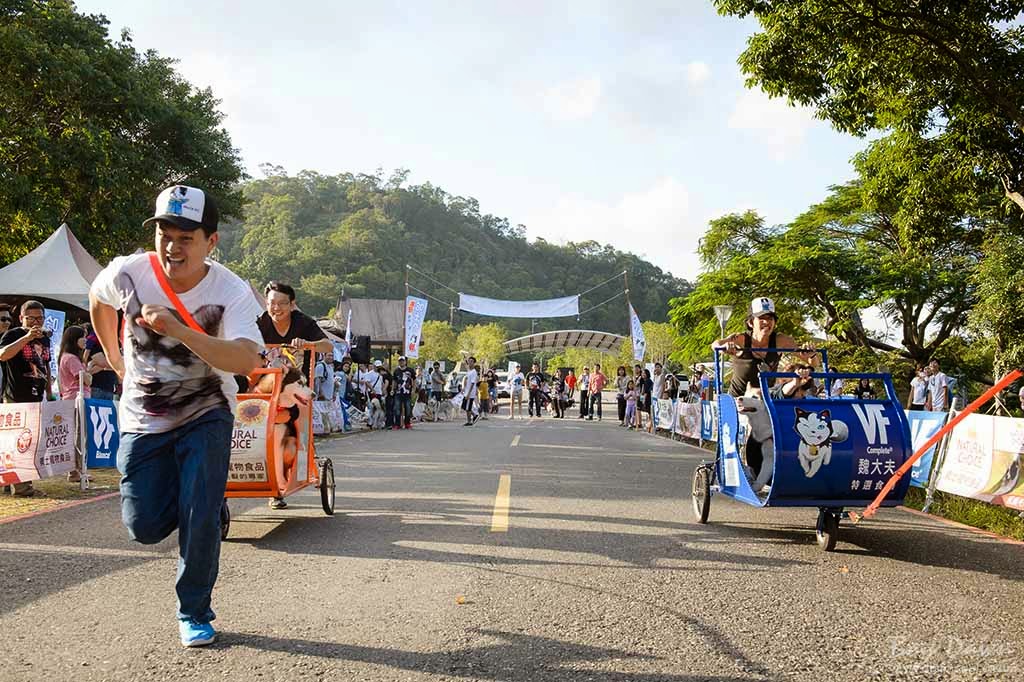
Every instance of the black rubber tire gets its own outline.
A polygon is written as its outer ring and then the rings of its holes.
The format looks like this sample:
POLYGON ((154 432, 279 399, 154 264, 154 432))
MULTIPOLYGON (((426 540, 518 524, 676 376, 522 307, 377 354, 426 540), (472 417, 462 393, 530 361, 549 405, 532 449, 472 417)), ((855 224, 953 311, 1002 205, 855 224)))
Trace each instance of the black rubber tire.
POLYGON ((691 495, 692 505, 694 516, 698 523, 706 524, 709 516, 711 499, 710 482, 710 470, 704 465, 700 465, 694 470, 691 495))
POLYGON ((226 498, 222 504, 220 512, 220 535, 222 541, 227 539, 229 532, 231 519, 229 505, 226 498))
POLYGON ((321 464, 320 469, 320 490, 322 506, 326 515, 334 515, 336 494, 335 485, 335 479, 332 461, 326 458, 321 464))
POLYGON ((829 552, 834 551, 838 539, 840 515, 837 513, 826 510, 820 510, 816 527, 816 539, 818 544, 824 551, 829 552))

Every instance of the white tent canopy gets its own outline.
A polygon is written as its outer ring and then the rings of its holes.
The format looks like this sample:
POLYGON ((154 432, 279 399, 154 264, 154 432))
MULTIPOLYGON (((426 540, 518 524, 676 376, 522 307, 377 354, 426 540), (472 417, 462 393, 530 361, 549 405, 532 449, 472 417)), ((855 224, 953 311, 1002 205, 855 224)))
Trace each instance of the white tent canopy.
POLYGON ((583 348, 597 350, 609 353, 617 353, 625 337, 605 332, 586 330, 561 330, 537 333, 504 342, 506 353, 513 354, 528 351, 551 350, 561 350, 567 348, 583 348))
POLYGON ((24 257, 0 270, 0 294, 7 296, 37 297, 57 300, 87 310, 89 289, 92 282, 102 269, 96 260, 91 256, 77 239, 66 224, 62 224, 46 241, 24 257))

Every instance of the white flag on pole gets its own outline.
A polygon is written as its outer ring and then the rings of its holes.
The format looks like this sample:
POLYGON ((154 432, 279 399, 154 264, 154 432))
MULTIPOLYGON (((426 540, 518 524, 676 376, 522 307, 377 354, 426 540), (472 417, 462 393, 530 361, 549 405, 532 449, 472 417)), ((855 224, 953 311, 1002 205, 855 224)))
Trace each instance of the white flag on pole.
POLYGON ((428 304, 427 299, 407 296, 406 301, 405 336, 405 342, 404 355, 410 358, 418 358, 419 344, 428 304))
POLYGON ((640 320, 631 304, 629 306, 630 315, 631 333, 635 361, 642 361, 645 355, 646 341, 640 320))

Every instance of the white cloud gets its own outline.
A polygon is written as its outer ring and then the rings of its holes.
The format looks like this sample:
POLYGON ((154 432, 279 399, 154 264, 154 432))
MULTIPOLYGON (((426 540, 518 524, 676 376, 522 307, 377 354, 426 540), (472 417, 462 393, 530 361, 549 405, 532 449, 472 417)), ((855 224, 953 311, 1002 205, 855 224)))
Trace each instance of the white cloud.
POLYGON ((710 68, 705 62, 699 61, 694 61, 686 65, 686 74, 688 83, 692 86, 698 86, 706 82, 710 76, 710 68))
POLYGON ((664 270, 689 279, 694 278, 699 270, 699 262, 694 253, 704 229, 703 223, 692 215, 690 192, 673 177, 664 177, 646 188, 606 201, 599 201, 576 195, 562 195, 552 204, 529 217, 525 224, 530 236, 541 236, 550 241, 559 242, 592 240, 640 255, 664 270))
POLYGON ((549 88, 542 93, 542 100, 544 108, 551 117, 558 121, 573 121, 585 119, 591 116, 596 110, 602 94, 602 82, 598 76, 591 77, 562 83, 549 88))
POLYGON ((802 106, 796 107, 790 106, 784 98, 771 98, 759 89, 744 89, 737 98, 734 108, 728 120, 728 128, 735 130, 746 131, 759 142, 767 147, 778 162, 784 160, 802 144, 807 132, 816 122, 813 116, 813 110, 802 106))

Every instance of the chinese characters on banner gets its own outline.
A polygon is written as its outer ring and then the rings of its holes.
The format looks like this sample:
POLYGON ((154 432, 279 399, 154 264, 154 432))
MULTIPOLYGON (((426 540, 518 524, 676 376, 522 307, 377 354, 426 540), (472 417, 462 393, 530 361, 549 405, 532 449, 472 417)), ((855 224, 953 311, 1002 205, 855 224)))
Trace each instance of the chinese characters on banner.
POLYGON ((1024 511, 1024 477, 1022 473, 1024 454, 1024 420, 975 413, 968 416, 954 428, 949 437, 948 448, 942 466, 937 475, 937 490, 1005 506, 1024 511))
POLYGON ((261 399, 247 399, 239 402, 236 408, 236 415, 231 443, 231 454, 228 475, 228 482, 264 482, 269 479, 266 468, 269 421, 269 401, 261 399))
POLYGON ((418 353, 423 325, 427 309, 428 300, 407 295, 406 300, 405 327, 405 338, 404 355, 410 358, 418 358, 418 353))
POLYGON ((75 408, 74 401, 54 401, 56 402, 0 404, 0 484, 6 485, 62 475, 72 470, 75 465, 75 447, 76 437, 74 413, 75 408))

